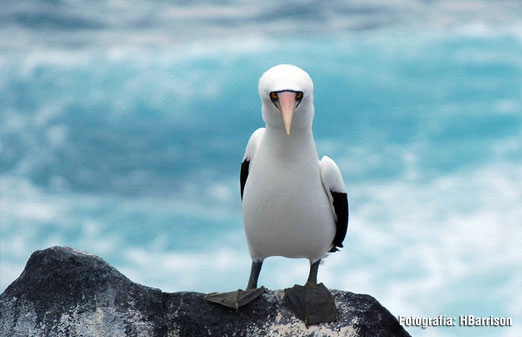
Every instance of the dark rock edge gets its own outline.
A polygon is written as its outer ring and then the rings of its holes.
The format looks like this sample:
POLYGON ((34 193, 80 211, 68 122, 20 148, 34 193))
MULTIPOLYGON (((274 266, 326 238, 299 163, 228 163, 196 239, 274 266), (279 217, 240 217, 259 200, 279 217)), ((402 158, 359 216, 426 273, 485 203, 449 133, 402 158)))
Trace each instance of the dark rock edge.
POLYGON ((284 302, 282 290, 269 291, 237 312, 231 309, 203 301, 204 294, 193 292, 165 293, 159 290, 134 283, 99 257, 66 247, 52 247, 47 249, 35 251, 29 259, 23 272, 0 296, 0 336, 86 336, 95 335, 118 336, 333 336, 409 336, 393 315, 371 296, 336 290, 332 290, 339 312, 339 322, 327 323, 307 328, 289 309, 284 302))

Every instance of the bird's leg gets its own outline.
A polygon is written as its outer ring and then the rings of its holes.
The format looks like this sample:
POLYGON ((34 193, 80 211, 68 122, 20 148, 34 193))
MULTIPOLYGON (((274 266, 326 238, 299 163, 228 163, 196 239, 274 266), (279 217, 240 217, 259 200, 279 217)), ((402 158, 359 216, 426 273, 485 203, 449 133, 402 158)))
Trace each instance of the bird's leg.
POLYGON ((257 284, 263 261, 252 261, 251 270, 249 281, 247 286, 247 290, 249 289, 253 289, 257 288, 257 284))
POLYGON ((317 262, 311 263, 309 275, 307 282, 307 284, 317 284, 317 278, 318 268, 321 260, 318 260, 317 262))
POLYGON ((337 321, 338 315, 335 303, 333 297, 323 283, 317 284, 317 276, 320 260, 310 264, 310 271, 308 279, 305 286, 295 285, 293 288, 285 289, 285 298, 297 316, 303 320, 307 326, 309 325, 327 322, 337 321))
POLYGON ((263 286, 257 288, 257 284, 263 261, 253 261, 252 263, 250 276, 247 288, 246 290, 239 289, 236 291, 221 293, 214 292, 206 295, 205 300, 238 310, 241 307, 249 303, 258 297, 266 291, 263 286))

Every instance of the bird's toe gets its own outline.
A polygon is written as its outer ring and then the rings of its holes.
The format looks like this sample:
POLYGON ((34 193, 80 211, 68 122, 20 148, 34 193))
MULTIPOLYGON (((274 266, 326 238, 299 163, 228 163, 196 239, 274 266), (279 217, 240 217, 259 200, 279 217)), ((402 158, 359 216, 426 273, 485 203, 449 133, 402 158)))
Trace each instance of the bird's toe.
POLYGON ((307 326, 327 322, 333 322, 338 320, 338 312, 332 295, 324 285, 323 283, 317 284, 308 283, 304 286, 296 285, 293 288, 285 289, 285 299, 297 317, 303 320, 307 326))
POLYGON ((207 294, 204 298, 206 301, 215 303, 237 310, 241 307, 247 305, 255 299, 261 295, 267 290, 262 286, 258 288, 243 290, 239 289, 235 291, 222 293, 216 292, 211 293, 207 294))

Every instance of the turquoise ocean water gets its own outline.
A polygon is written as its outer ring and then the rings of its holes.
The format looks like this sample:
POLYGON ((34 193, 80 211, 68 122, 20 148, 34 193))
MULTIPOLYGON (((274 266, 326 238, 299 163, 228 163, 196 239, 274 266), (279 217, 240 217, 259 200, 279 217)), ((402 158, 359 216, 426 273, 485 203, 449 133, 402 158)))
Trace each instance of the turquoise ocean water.
MULTIPOLYGON (((407 328, 413 336, 517 336, 522 330, 522 247, 522 13, 522 4, 516 1, 354 2, 289 2, 284 5, 274 2, 189 3, 96 1, 88 4, 65 1, 8 1, 0 10, 0 291, 4 290, 21 272, 31 252, 54 245, 66 245, 101 256, 136 282, 170 291, 189 290, 203 292, 232 290, 246 286, 250 262, 242 227, 239 181, 239 166, 250 134, 262 124, 256 81, 267 68, 280 63, 293 63, 308 71, 315 83, 315 136, 319 155, 330 155, 341 168, 350 198, 350 222, 344 250, 325 259, 318 278, 329 287, 373 295, 395 315, 425 317, 470 315, 512 317, 515 326, 508 328, 407 328)), ((307 260, 267 259, 259 282, 275 290, 304 282, 308 273, 307 260)))

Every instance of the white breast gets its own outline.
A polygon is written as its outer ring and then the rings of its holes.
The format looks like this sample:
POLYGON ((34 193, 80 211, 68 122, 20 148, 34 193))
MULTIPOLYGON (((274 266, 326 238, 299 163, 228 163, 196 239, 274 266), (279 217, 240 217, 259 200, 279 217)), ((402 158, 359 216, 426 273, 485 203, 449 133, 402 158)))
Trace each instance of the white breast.
POLYGON ((245 230, 252 259, 261 260, 270 256, 282 256, 292 258, 307 258, 313 262, 323 257, 330 248, 335 232, 335 224, 334 217, 321 181, 319 163, 311 131, 295 132, 289 137, 280 133, 280 130, 272 130, 268 128, 251 165, 247 182, 245 186, 243 202, 243 214, 245 230))

